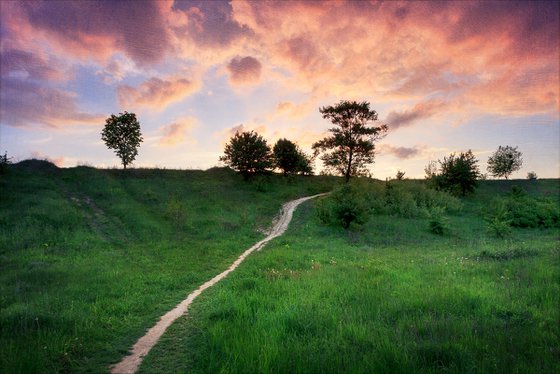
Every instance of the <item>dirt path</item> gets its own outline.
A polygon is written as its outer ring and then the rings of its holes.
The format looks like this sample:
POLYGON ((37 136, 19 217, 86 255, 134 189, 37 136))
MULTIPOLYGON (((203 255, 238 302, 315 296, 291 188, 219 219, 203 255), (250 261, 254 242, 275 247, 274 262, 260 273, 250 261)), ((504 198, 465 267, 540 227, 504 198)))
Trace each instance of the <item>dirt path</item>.
POLYGON ((297 206, 305 201, 321 196, 326 194, 319 194, 294 200, 283 205, 280 216, 270 231, 268 236, 251 247, 241 254, 229 268, 216 276, 202 285, 173 309, 162 316, 155 326, 149 329, 146 334, 139 339, 132 348, 129 355, 125 356, 122 360, 111 368, 111 373, 116 374, 135 373, 139 367, 143 359, 157 342, 169 326, 178 318, 187 312, 189 306, 203 291, 217 283, 238 267, 245 258, 249 256, 252 252, 260 250, 267 242, 283 234, 286 230, 292 218, 294 210, 297 206))

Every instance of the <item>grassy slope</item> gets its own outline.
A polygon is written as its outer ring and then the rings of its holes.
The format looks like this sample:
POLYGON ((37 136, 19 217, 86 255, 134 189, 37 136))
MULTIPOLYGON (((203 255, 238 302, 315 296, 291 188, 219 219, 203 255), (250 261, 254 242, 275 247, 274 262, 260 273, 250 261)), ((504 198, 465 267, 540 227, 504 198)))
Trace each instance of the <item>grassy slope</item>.
POLYGON ((285 179, 273 177, 249 185, 228 170, 216 169, 208 171, 130 170, 125 174, 118 170, 100 170, 84 167, 61 169, 39 167, 31 170, 12 170, 0 179, 0 372, 12 373, 57 372, 103 372, 123 355, 138 337, 162 315, 202 283, 224 269, 244 250, 263 236, 257 229, 267 227, 283 202, 293 198, 329 190, 332 178, 299 178, 289 183, 285 179))
POLYGON ((537 182, 519 181, 484 181, 477 193, 466 199, 463 212, 450 217, 451 232, 442 238, 427 231, 427 220, 376 216, 359 232, 347 232, 321 225, 315 216, 312 202, 304 204, 297 212, 287 233, 247 260, 232 275, 197 299, 187 316, 178 320, 143 362, 141 373, 191 372, 196 373, 232 372, 236 373, 387 372, 395 373, 428 372, 554 373, 560 369, 560 264, 559 229, 516 229, 508 240, 495 239, 487 234, 482 214, 494 196, 511 190, 512 185, 521 185, 533 195, 559 198, 559 180, 541 180, 537 182))

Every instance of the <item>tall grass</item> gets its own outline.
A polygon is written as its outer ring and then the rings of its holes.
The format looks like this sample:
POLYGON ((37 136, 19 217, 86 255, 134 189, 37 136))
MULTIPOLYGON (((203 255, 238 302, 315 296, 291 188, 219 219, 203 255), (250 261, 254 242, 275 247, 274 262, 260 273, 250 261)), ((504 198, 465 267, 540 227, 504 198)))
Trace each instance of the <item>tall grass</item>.
POLYGON ((0 179, 0 373, 102 372, 124 355, 138 337, 162 315, 202 283, 223 270, 244 250, 264 235, 259 230, 267 227, 283 202, 296 197, 330 190, 331 178, 295 178, 289 181, 273 175, 266 180, 268 191, 264 193, 229 170, 219 168, 207 171, 139 170, 98 170, 88 167, 67 168, 14 168, 0 179))
MULTIPOLYGON (((144 361, 141 373, 189 372, 196 373, 226 372, 231 373, 318 373, 397 373, 428 372, 552 373, 560 370, 560 254, 558 229, 513 229, 510 238, 503 240, 488 233, 482 215, 487 205, 502 189, 502 182, 483 182, 481 193, 462 201, 465 205, 463 212, 447 216, 450 229, 443 236, 433 235, 428 228, 429 217, 404 218, 398 215, 374 213, 361 229, 351 230, 324 225, 314 212, 316 203, 307 203, 298 210, 288 232, 242 264, 235 273, 197 299, 187 316, 177 321, 144 361)), ((553 195, 558 193, 558 181, 547 181, 528 193, 540 196, 550 189, 553 195)))

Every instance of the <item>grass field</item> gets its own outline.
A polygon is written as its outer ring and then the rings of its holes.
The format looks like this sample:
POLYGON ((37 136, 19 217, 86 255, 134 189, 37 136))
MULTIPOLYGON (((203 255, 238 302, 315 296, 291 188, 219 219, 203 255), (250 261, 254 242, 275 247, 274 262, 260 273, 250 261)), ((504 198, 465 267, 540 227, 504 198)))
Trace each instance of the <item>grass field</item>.
POLYGON ((225 269, 242 252, 264 236, 260 231, 268 226, 283 202, 298 197, 331 190, 332 178, 297 178, 289 180, 273 176, 248 183, 226 168, 205 171, 141 170, 101 170, 85 167, 57 169, 47 164, 35 162, 0 177, 0 373, 106 372, 110 364, 119 360, 148 327, 202 283, 225 269))
POLYGON ((179 320, 145 359, 141 373, 191 372, 196 373, 232 372, 237 373, 402 373, 425 372, 556 373, 560 367, 559 327, 560 273, 559 229, 517 229, 506 241, 488 235, 482 216, 494 195, 508 193, 513 185, 520 184, 534 195, 558 197, 558 180, 533 183, 522 181, 500 181, 484 182, 477 194, 464 200, 464 211, 449 217, 450 232, 443 236, 430 234, 426 219, 408 219, 389 216, 375 216, 361 230, 348 232, 322 225, 314 214, 313 202, 301 207, 287 233, 239 267, 238 271, 197 300, 188 315, 179 320))
MULTIPOLYGON (((197 298, 186 317, 179 318, 145 360, 139 371, 146 373, 201 372, 267 373, 352 372, 456 372, 553 373, 560 369, 560 266, 559 229, 516 229, 504 240, 488 234, 483 217, 494 196, 508 194, 514 185, 521 185, 531 195, 559 199, 559 180, 531 181, 484 181, 475 194, 462 200, 463 210, 447 216, 449 229, 442 237, 428 231, 428 217, 404 218, 383 214, 374 215, 363 227, 348 231, 320 223, 312 201, 298 208, 288 232, 248 258, 233 274, 197 298)), ((243 251, 264 235, 258 231, 268 226, 283 201, 332 189, 334 179, 321 177, 286 179, 274 176, 247 183, 227 170, 191 171, 153 170, 97 170, 92 168, 50 169, 43 166, 39 169, 14 170, 0 178, 0 292, 0 371, 11 373, 54 372, 103 372, 123 355, 139 336, 163 314, 204 281, 226 268, 243 251)))

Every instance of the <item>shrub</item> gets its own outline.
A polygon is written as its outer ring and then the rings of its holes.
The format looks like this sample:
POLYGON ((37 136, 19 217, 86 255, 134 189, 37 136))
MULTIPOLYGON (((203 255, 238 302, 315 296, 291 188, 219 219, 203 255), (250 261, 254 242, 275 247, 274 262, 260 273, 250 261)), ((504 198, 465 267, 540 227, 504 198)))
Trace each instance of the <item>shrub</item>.
POLYGON ((7 156, 7 152, 5 152, 4 155, 0 155, 0 174, 5 174, 8 170, 8 165, 12 164, 11 163, 11 158, 7 156))
POLYGON ((508 236, 511 232, 511 225, 512 221, 506 204, 503 199, 497 198, 492 204, 492 212, 490 216, 486 218, 487 224, 487 231, 495 236, 499 238, 504 238, 508 236))
POLYGON ((538 177, 537 176, 536 172, 532 171, 530 171, 529 173, 528 171, 527 178, 529 180, 537 180, 538 177))
POLYGON ((361 225, 367 222, 371 208, 368 202, 366 191, 357 183, 349 183, 338 187, 327 197, 319 201, 317 211, 318 216, 323 223, 333 225, 339 225, 346 229, 350 228, 351 225, 361 225))
POLYGON ((441 208, 445 211, 457 211, 461 209, 462 205, 459 199, 444 191, 439 191, 428 188, 424 183, 416 183, 412 181, 403 182, 395 181, 386 182, 385 204, 387 213, 409 218, 414 217, 428 217, 432 209, 437 208, 441 208))
POLYGON ((443 212, 444 214, 444 209, 440 207, 435 207, 430 211, 429 228, 432 233, 439 235, 443 235, 448 229, 448 220, 444 217, 443 212))
POLYGON ((470 149, 457 155, 453 153, 447 157, 444 157, 443 161, 439 160, 439 172, 436 164, 432 161, 425 167, 426 177, 431 185, 440 190, 445 190, 457 195, 465 196, 469 192, 473 192, 477 184, 477 179, 481 176, 477 165, 478 161, 470 149))
POLYGON ((539 227, 544 228, 560 227, 560 209, 555 201, 549 198, 536 198, 529 196, 525 190, 517 186, 512 186, 512 192, 503 199, 503 203, 498 202, 500 199, 495 200, 489 219, 494 219, 501 212, 496 212, 496 205, 503 204, 504 208, 507 213, 507 221, 509 226, 524 228, 535 228, 539 227))

